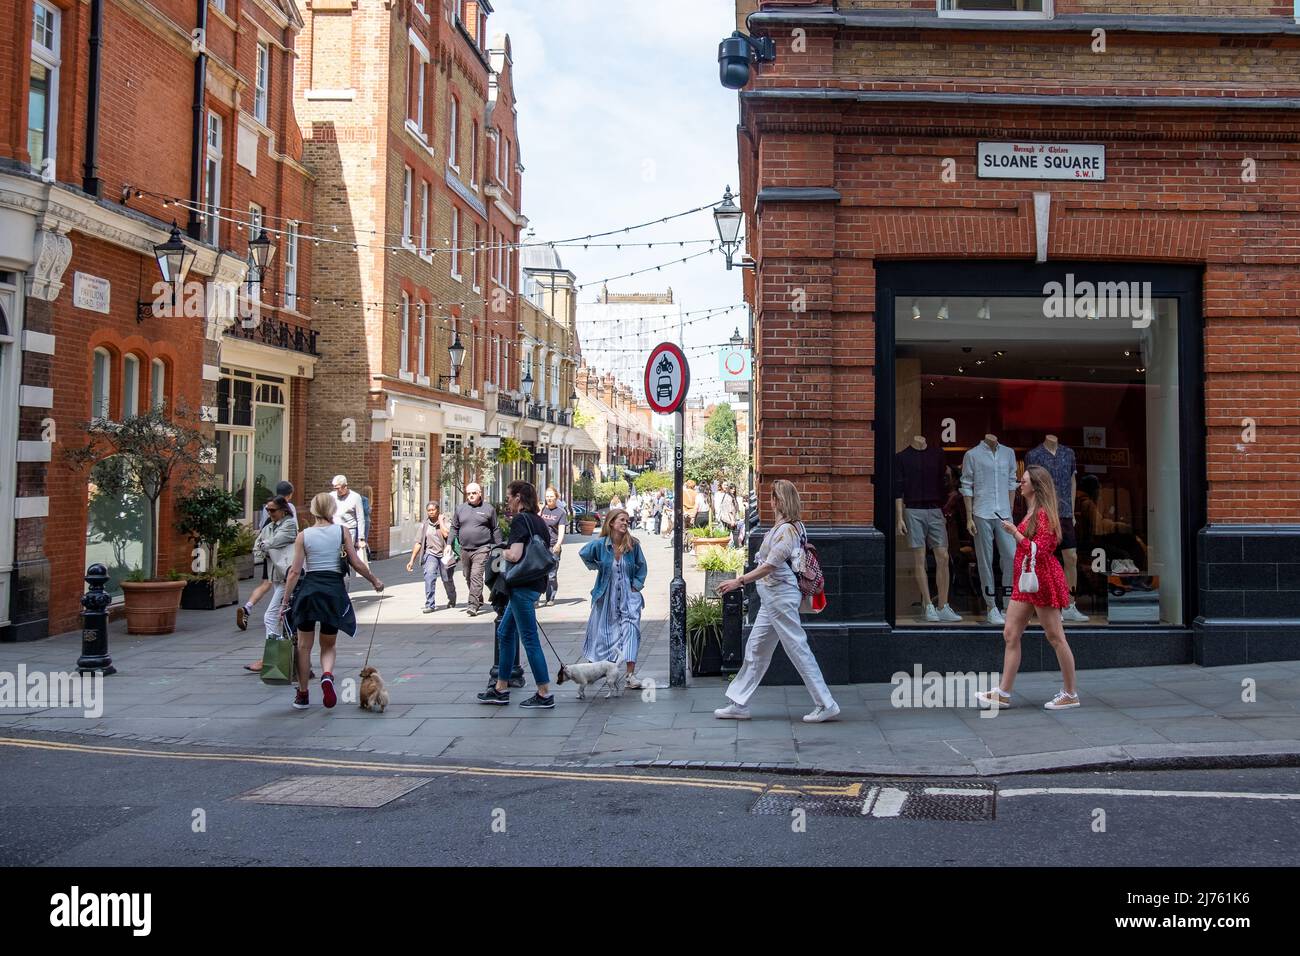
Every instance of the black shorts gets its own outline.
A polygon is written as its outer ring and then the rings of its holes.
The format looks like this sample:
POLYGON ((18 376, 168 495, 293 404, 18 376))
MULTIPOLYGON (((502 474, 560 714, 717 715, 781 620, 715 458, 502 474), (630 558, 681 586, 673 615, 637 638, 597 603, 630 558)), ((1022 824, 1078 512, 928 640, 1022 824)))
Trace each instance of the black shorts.
POLYGON ((331 625, 327 625, 323 622, 313 621, 304 621, 300 622, 295 622, 296 629, 301 631, 310 633, 315 631, 317 624, 320 624, 320 634, 322 637, 327 636, 337 636, 338 632, 337 628, 331 625))
POLYGON ((1060 517, 1061 533, 1061 540, 1059 546, 1060 550, 1077 549, 1077 540, 1074 522, 1073 518, 1068 518, 1060 517))
POLYGON ((271 580, 269 569, 269 558, 265 558, 262 563, 262 579, 266 582, 271 580))

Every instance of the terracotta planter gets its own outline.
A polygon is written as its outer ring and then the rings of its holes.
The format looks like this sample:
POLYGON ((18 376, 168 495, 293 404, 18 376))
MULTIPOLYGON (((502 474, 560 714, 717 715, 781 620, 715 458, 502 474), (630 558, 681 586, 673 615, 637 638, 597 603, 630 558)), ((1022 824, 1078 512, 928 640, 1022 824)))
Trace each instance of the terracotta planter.
POLYGON ((705 538, 698 537, 690 539, 695 557, 698 559, 702 550, 709 547, 724 547, 730 544, 730 537, 714 538, 705 538))
POLYGON ((578 524, 580 533, 585 536, 589 536, 593 534, 597 526, 597 522, 595 521, 580 520, 578 524))
POLYGON ((129 634, 167 634, 174 631, 177 612, 187 582, 183 581, 122 582, 129 634))

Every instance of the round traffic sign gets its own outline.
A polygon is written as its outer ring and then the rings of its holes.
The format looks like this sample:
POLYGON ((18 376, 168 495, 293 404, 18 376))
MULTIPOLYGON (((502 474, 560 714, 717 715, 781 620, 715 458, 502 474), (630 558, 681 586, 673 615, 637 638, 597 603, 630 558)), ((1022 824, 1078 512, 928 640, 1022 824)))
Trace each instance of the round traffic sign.
POLYGON ((668 414, 674 412, 684 402, 689 385, 689 366, 681 349, 673 343, 665 342, 653 348, 646 365, 644 382, 647 402, 653 411, 659 414, 668 414))

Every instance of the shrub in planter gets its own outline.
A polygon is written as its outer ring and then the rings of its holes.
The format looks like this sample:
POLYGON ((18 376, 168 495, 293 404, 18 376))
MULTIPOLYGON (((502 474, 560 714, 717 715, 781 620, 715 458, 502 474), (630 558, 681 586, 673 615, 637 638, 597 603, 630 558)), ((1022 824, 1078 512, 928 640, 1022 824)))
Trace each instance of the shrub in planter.
POLYGON ((227 563, 233 566, 238 580, 247 580, 253 577, 255 571, 252 553, 257 534, 249 525, 236 524, 236 534, 232 542, 218 549, 218 563, 227 563))
POLYGON ((189 536, 202 556, 202 562, 191 576, 180 601, 185 609, 208 610, 236 603, 238 599, 238 585, 234 566, 229 559, 222 561, 219 556, 222 552, 243 551, 246 544, 251 565, 252 543, 249 539, 252 530, 235 522, 241 510, 241 502, 233 495, 223 489, 210 485, 197 488, 178 503, 178 529, 189 536))
POLYGON ((721 641, 722 621, 721 602, 705 595, 696 595, 688 600, 686 618, 686 634, 692 676, 715 676, 721 674, 722 651, 721 641))
POLYGON ((745 554, 741 550, 728 547, 710 547, 703 550, 698 557, 698 567, 705 571, 705 595, 714 596, 717 586, 724 581, 734 578, 744 568, 745 554))

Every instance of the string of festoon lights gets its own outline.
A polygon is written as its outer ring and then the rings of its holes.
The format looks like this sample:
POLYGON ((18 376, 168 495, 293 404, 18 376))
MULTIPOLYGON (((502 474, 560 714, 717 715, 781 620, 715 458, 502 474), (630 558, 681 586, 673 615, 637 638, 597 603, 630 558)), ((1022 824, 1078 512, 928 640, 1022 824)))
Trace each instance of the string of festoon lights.
MULTIPOLYGON (((432 256, 439 253, 462 252, 473 254, 494 249, 513 250, 532 248, 648 248, 708 243, 717 244, 717 239, 660 240, 648 242, 593 243, 591 240, 630 232, 669 222, 717 206, 718 201, 660 218, 613 229, 557 240, 510 243, 488 242, 452 247, 448 237, 437 239, 441 246, 416 251, 432 256)), ((411 251, 415 236, 404 232, 382 233, 377 230, 348 227, 350 232, 396 240, 395 244, 365 242, 340 237, 339 225, 272 215, 264 212, 260 216, 260 226, 271 236, 289 237, 290 229, 267 226, 268 219, 293 227, 299 239, 316 245, 327 244, 347 246, 356 251, 363 249, 381 249, 392 252, 411 251), (302 227, 311 227, 305 233, 302 227)), ((213 218, 233 224, 241 233, 251 225, 247 211, 234 207, 193 204, 189 200, 129 185, 123 191, 138 198, 149 197, 159 199, 165 209, 174 207, 196 215, 202 220, 213 218)))

